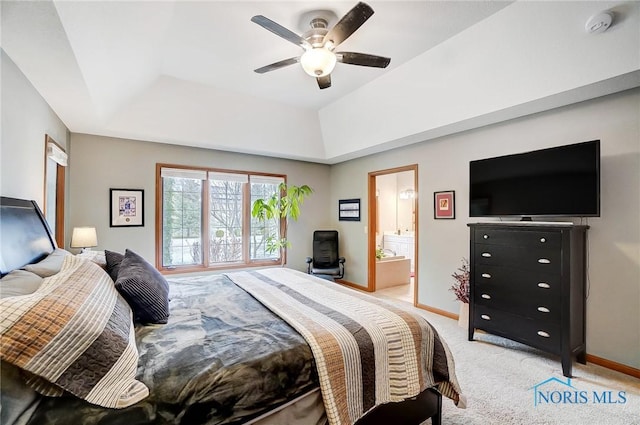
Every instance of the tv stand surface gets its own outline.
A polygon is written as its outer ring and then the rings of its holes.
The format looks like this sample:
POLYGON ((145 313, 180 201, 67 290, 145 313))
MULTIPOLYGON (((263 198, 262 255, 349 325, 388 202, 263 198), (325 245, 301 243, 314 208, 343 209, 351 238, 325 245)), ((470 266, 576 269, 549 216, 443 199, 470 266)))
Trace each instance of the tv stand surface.
POLYGON ((573 357, 580 363, 586 363, 586 312, 585 293, 586 235, 588 227, 569 223, 531 224, 497 222, 469 224, 471 230, 470 247, 470 293, 468 338, 471 342, 476 328, 561 356, 563 376, 571 377, 573 357))
POLYGON ((468 224, 469 226, 476 225, 494 225, 498 226, 502 225, 521 226, 577 226, 572 222, 568 222, 534 221, 493 221, 489 222, 484 222, 472 223, 468 224))

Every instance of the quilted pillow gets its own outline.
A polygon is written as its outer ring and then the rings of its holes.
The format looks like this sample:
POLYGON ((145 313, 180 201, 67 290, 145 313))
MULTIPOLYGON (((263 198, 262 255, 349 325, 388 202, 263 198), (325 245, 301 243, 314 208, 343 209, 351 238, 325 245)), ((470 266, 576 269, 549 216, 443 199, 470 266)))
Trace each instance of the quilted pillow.
POLYGON ((113 251, 105 250, 106 270, 107 272, 114 282, 117 280, 118 275, 121 263, 124 258, 123 254, 113 251))
POLYGON ((115 286, 132 308, 136 322, 144 324, 166 324, 169 316, 169 302, 168 298, 169 286, 166 280, 157 269, 136 253, 127 249, 120 266, 115 286))
POLYGON ((25 270, 32 272, 43 278, 51 276, 59 272, 62 266, 63 261, 65 257, 73 254, 63 249, 57 248, 44 259, 37 263, 24 266, 25 270))
POLYGON ((4 298, 0 300, 0 334, 2 346, 0 353, 2 360, 22 369, 30 375, 27 381, 38 393, 50 396, 60 396, 65 391, 96 405, 111 408, 122 408, 132 405, 149 395, 148 387, 136 380, 138 357, 131 309, 115 289, 108 275, 96 264, 71 255, 65 257, 61 271, 55 275, 45 279, 37 291, 28 296, 4 298))
POLYGON ((21 296, 30 294, 34 292, 39 288, 43 281, 43 278, 34 273, 23 270, 15 270, 4 276, 0 281, 0 298, 15 296, 21 296))

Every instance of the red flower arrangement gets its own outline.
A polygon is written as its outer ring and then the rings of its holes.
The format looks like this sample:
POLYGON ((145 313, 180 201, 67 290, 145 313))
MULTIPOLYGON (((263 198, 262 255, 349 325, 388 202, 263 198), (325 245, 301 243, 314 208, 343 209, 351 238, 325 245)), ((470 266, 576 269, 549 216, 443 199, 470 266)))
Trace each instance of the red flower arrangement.
POLYGON ((470 272, 469 263, 467 259, 463 258, 461 267, 456 270, 459 270, 451 275, 455 280, 456 282, 451 286, 450 290, 454 292, 456 299, 464 303, 469 303, 469 293, 470 289, 469 276, 470 272))

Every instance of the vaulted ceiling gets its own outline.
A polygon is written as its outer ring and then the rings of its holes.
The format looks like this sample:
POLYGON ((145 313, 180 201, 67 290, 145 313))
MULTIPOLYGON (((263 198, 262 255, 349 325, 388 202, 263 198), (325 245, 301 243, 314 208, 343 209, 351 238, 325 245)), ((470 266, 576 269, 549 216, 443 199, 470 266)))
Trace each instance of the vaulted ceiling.
POLYGON ((640 85, 640 15, 638 2, 370 1, 375 14, 340 46, 340 50, 369 53, 392 58, 387 69, 338 64, 332 74, 332 87, 323 90, 296 64, 264 74, 252 72, 258 67, 300 55, 303 50, 250 21, 252 16, 262 14, 299 35, 307 31, 314 10, 329 10, 341 17, 357 3, 341 1, 33 1, 2 1, 2 47, 72 132, 145 140, 332 163, 599 96, 640 85), (611 11, 615 23, 603 34, 590 34, 585 31, 586 20, 600 11, 611 11))

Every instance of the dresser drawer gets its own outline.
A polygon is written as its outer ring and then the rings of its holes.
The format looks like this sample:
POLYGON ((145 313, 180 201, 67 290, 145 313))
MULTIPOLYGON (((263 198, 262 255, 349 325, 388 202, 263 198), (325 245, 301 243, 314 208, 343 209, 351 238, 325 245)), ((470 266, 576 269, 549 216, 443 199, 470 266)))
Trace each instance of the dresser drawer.
POLYGON ((546 321, 559 324, 561 319, 561 301, 560 297, 551 296, 549 293, 536 293, 526 294, 517 290, 517 286, 508 288, 486 286, 488 287, 478 288, 474 291, 474 301, 475 305, 482 305, 493 309, 507 312, 532 319, 546 321))
POLYGON ((500 245, 476 244, 474 247, 474 265, 493 265, 514 267, 542 273, 561 273, 560 267, 562 255, 560 249, 553 249, 500 245))
POLYGON ((539 320, 535 320, 506 312, 497 310, 481 305, 474 305, 474 327, 480 329, 547 351, 557 354, 559 354, 561 349, 561 338, 560 325, 553 323, 539 320))
POLYGON ((519 229, 503 229, 492 227, 488 228, 475 228, 475 242, 480 243, 502 245, 517 246, 558 248, 561 246, 562 236, 560 232, 529 230, 525 228, 519 229))
POLYGON ((513 288, 523 294, 523 296, 530 296, 535 293, 539 293, 542 296, 548 296, 560 298, 561 294, 561 275, 558 273, 549 273, 542 271, 535 272, 507 266, 499 266, 480 264, 476 264, 473 271, 474 283, 476 288, 492 287, 497 288, 513 288))

